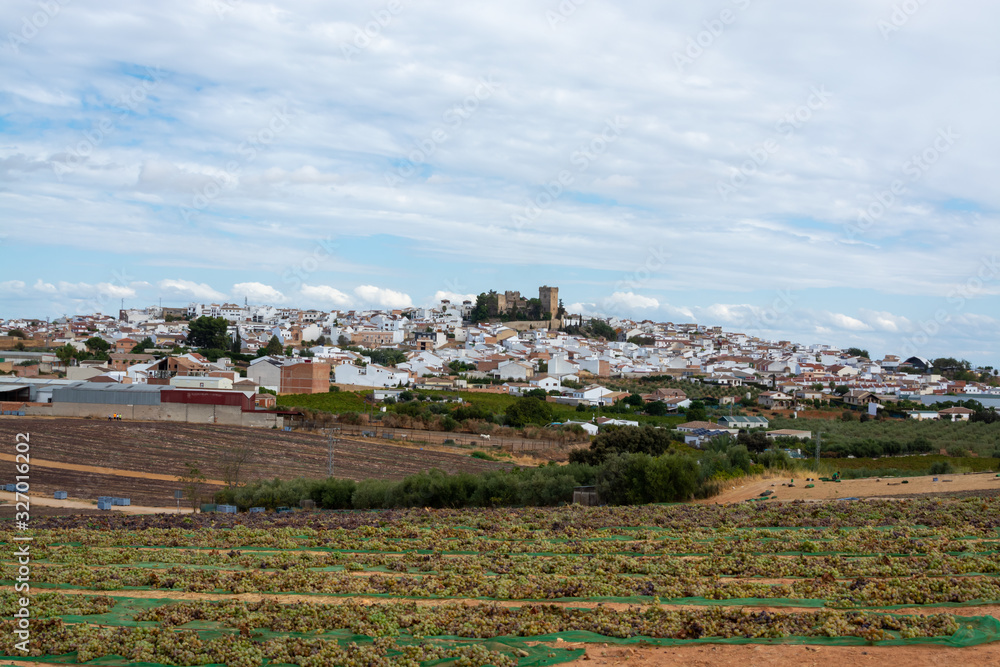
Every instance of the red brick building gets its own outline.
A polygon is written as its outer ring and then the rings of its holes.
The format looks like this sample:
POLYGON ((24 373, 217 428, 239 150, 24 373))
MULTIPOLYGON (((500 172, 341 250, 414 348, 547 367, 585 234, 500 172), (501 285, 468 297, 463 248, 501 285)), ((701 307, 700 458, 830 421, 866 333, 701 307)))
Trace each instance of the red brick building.
POLYGON ((299 363, 282 366, 280 378, 280 393, 289 394, 328 393, 331 384, 330 380, 331 366, 327 363, 316 363, 309 360, 299 363))
POLYGON ((113 353, 124 354, 129 353, 138 345, 138 341, 131 338, 122 338, 114 342, 113 353))

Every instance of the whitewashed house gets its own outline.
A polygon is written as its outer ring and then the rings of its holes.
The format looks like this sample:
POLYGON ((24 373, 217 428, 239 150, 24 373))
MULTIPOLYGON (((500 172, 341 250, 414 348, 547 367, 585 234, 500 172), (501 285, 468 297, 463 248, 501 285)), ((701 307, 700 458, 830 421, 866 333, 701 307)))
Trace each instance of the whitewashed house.
POLYGON ((408 385, 410 381, 409 373, 372 364, 361 366, 350 364, 341 364, 334 369, 336 383, 362 386, 387 388, 408 385))

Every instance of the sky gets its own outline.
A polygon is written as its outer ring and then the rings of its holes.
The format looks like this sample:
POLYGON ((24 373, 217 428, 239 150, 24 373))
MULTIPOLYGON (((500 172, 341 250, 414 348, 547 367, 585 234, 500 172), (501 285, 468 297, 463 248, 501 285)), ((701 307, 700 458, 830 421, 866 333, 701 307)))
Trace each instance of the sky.
POLYGON ((420 307, 493 289, 535 296, 539 285, 555 285, 569 312, 721 326, 769 339, 863 347, 875 355, 953 356, 1000 366, 999 192, 990 167, 1000 147, 996 110, 1000 98, 1000 5, 982 0, 719 1, 680 3, 568 0, 491 2, 176 0, 165 4, 112 0, 6 0, 0 23, 0 318, 49 317, 130 307, 230 300, 330 309, 420 307))

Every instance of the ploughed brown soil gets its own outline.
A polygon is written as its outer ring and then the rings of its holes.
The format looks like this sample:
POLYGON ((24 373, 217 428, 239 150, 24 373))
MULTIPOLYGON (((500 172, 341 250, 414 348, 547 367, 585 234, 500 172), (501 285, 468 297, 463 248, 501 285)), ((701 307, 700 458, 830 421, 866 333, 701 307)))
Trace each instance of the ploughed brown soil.
POLYGON ((632 667, 663 666, 708 667, 859 667, 863 666, 882 667, 889 665, 896 667, 954 667, 1000 665, 1000 644, 990 644, 965 648, 953 648, 932 646, 874 647, 842 647, 771 645, 698 645, 662 648, 591 644, 555 643, 559 648, 582 648, 586 650, 586 656, 569 664, 574 666, 625 665, 632 667))
POLYGON ((900 479, 888 478, 874 478, 846 480, 839 482, 808 481, 804 478, 774 477, 742 483, 734 483, 732 487, 713 497, 699 502, 707 504, 723 504, 739 502, 758 497, 766 490, 773 491, 773 499, 781 501, 804 500, 824 501, 848 498, 887 498, 945 494, 954 495, 975 495, 984 494, 995 495, 1000 492, 1000 478, 993 472, 981 473, 907 477, 907 484, 902 484, 900 479), (814 484, 814 488, 805 488, 807 484, 814 484), (794 478, 794 487, 787 486, 794 478))
MULTIPOLYGON (((109 422, 105 420, 12 417, 0 419, 0 441, 11 444, 0 455, 0 484, 15 482, 13 442, 17 433, 30 434, 30 496, 52 498, 53 491, 66 491, 71 501, 95 501, 98 496, 129 497, 133 505, 175 508, 174 491, 182 488, 176 478, 185 474, 187 463, 197 466, 209 481, 221 483, 227 463, 245 456, 240 473, 240 480, 305 477, 318 478, 327 475, 328 446, 326 437, 318 434, 237 427, 156 422, 109 422)), ((449 473, 483 471, 511 465, 473 458, 467 453, 422 449, 417 447, 341 439, 334 446, 334 475, 359 480, 368 478, 399 479, 411 474, 436 468, 449 473)), ((0 506, 0 517, 10 516, 12 505, 0 506)), ((13 494, 0 495, 0 499, 13 501, 13 494)), ((206 492, 214 487, 206 483, 206 492)))

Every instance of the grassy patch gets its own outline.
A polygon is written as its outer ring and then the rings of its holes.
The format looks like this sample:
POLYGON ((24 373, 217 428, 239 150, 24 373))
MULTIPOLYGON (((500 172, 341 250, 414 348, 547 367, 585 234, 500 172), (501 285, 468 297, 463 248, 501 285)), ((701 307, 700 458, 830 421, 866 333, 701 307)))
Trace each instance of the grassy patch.
POLYGON ((352 412, 364 412, 366 403, 358 392, 346 392, 342 391, 323 394, 298 394, 277 396, 277 406, 302 408, 325 411, 333 413, 352 412))
POLYGON ((930 467, 935 463, 948 462, 959 472, 981 472, 995 470, 1000 466, 1000 460, 988 457, 981 458, 971 457, 952 457, 937 455, 919 456, 882 457, 877 459, 864 458, 846 459, 821 459, 821 471, 830 473, 840 471, 847 475, 846 471, 863 471, 870 474, 864 475, 851 474, 851 477, 862 476, 913 476, 927 474, 930 467))
MULTIPOLYGON (((366 405, 360 392, 342 391, 324 394, 305 394, 285 395, 277 397, 277 404, 281 407, 305 408, 333 413, 352 412, 365 412, 366 405)), ((466 402, 478 406, 495 415, 503 415, 519 398, 510 395, 479 392, 429 392, 418 392, 430 396, 459 397, 466 402)), ((611 414, 601 411, 601 415, 616 418, 637 421, 641 424, 649 424, 670 428, 687 420, 682 416, 672 416, 656 417, 644 415, 620 414, 611 414)), ((593 410, 578 412, 574 406, 556 403, 549 403, 555 421, 589 421, 598 413, 593 410)))

